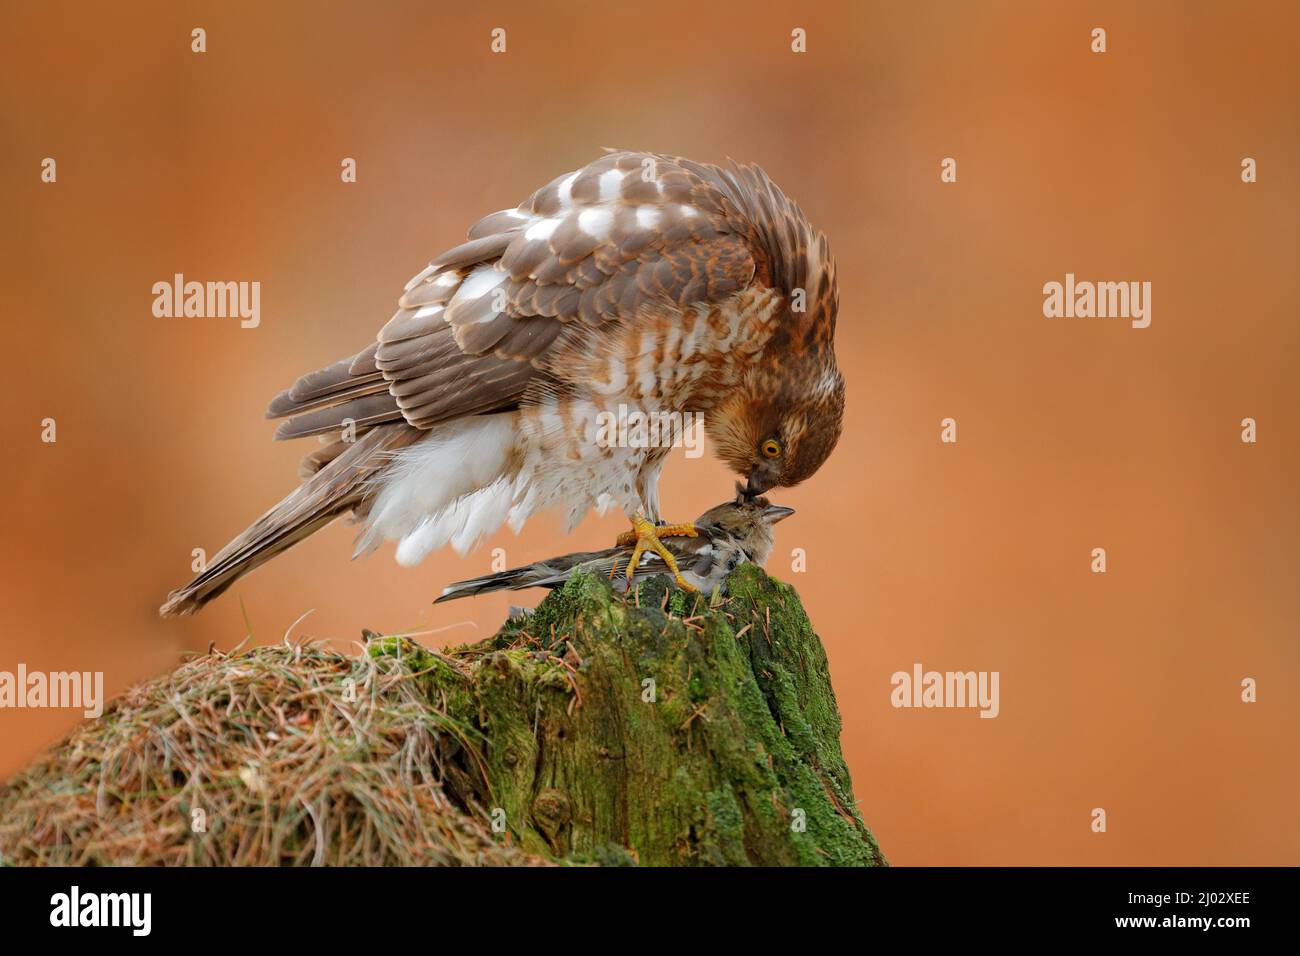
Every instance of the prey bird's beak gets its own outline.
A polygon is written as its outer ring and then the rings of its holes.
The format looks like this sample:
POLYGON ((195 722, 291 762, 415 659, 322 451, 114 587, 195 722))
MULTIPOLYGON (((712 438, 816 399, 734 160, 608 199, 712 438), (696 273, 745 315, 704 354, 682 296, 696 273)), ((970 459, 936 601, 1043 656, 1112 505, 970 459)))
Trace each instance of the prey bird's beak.
POLYGON ((794 514, 794 509, 788 507, 773 505, 769 505, 764 509, 763 514, 768 521, 774 523, 782 520, 794 514))

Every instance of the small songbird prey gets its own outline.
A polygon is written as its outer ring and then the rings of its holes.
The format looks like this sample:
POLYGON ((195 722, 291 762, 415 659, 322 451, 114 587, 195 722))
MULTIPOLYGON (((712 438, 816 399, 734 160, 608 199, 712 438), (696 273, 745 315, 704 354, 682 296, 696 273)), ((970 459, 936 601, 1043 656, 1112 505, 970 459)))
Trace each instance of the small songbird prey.
POLYGON ((748 495, 801 482, 822 466, 840 436, 845 388, 832 350, 838 300, 834 263, 825 238, 757 165, 725 168, 669 156, 616 150, 545 185, 518 207, 490 214, 471 228, 466 242, 442 253, 408 283, 395 315, 363 351, 304 377, 272 401, 267 416, 282 419, 276 439, 321 436, 322 446, 303 461, 304 483, 213 557, 204 571, 168 598, 163 615, 192 613, 247 572, 349 512, 362 524, 357 553, 395 539, 397 562, 411 566, 447 543, 462 554, 505 522, 516 531, 535 512, 560 507, 571 530, 591 508, 622 507, 640 548, 666 554, 661 537, 692 534, 692 525, 662 525, 657 484, 671 440, 612 439, 604 423, 700 414, 717 454, 744 480, 748 495))
MULTIPOLYGON (((774 543, 773 524, 793 514, 793 509, 770 504, 765 498, 742 496, 710 509, 694 521, 694 536, 671 537, 663 542, 684 579, 697 590, 710 594, 715 586, 723 585, 727 576, 743 562, 765 564, 774 543)), ((595 552, 576 553, 449 585, 434 603, 505 589, 517 590, 534 587, 557 588, 578 572, 596 573, 609 577, 619 592, 625 592, 634 582, 654 575, 674 573, 661 556, 646 549, 632 565, 633 546, 629 544, 595 552)))

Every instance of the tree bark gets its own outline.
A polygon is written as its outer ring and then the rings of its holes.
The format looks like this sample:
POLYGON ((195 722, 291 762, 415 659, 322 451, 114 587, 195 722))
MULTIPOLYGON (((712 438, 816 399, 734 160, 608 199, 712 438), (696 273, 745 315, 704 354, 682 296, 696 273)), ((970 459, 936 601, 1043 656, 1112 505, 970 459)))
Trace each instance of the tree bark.
MULTIPOLYGON (((885 861, 857 808, 839 743, 841 724, 824 651, 794 590, 749 564, 731 575, 725 600, 667 590, 667 579, 651 580, 625 601, 599 578, 579 577, 546 599, 533 615, 512 620, 493 639, 448 652, 456 668, 430 655, 421 664, 433 699, 480 732, 487 781, 471 793, 524 850, 547 858, 668 865, 874 865, 885 861)), ((401 653, 398 640, 372 642, 372 654, 401 653)), ((472 779, 469 755, 462 755, 460 785, 472 779)))

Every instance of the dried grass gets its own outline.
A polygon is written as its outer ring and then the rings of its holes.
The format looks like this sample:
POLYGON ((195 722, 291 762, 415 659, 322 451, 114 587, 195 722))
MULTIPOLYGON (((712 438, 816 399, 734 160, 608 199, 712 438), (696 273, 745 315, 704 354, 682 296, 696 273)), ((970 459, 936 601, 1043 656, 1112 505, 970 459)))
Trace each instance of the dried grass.
POLYGON ((204 656, 186 663, 171 674, 137 686, 0 789, 0 863, 26 865, 527 865, 541 862, 495 839, 480 808, 453 801, 443 786, 449 755, 475 753, 470 730, 454 722, 427 700, 412 664, 421 657, 341 655, 316 644, 285 644, 204 656), (348 701, 345 680, 354 681, 356 699, 348 701))

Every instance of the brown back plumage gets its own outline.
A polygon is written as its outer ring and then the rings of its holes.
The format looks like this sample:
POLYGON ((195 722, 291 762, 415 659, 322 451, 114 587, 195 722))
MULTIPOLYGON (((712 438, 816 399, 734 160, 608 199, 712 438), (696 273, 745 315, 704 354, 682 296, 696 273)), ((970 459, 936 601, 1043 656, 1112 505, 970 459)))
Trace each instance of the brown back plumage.
POLYGON ((401 421, 422 429, 459 417, 517 407, 529 392, 563 377, 549 363, 564 332, 590 334, 612 320, 633 318, 648 305, 667 304, 681 309, 700 302, 719 302, 754 283, 774 288, 787 297, 802 288, 808 304, 797 322, 818 345, 831 341, 837 304, 834 265, 825 238, 757 165, 720 167, 659 154, 615 150, 578 171, 556 178, 515 209, 494 213, 471 228, 468 241, 440 255, 410 283, 375 344, 355 356, 305 376, 270 403, 268 418, 290 418, 277 429, 277 440, 329 433, 352 421, 359 430, 401 421), (476 269, 493 268, 505 274, 489 295, 464 295, 476 269), (596 234, 579 226, 585 216, 609 220, 596 234), (618 196, 613 208, 601 197, 618 196))

